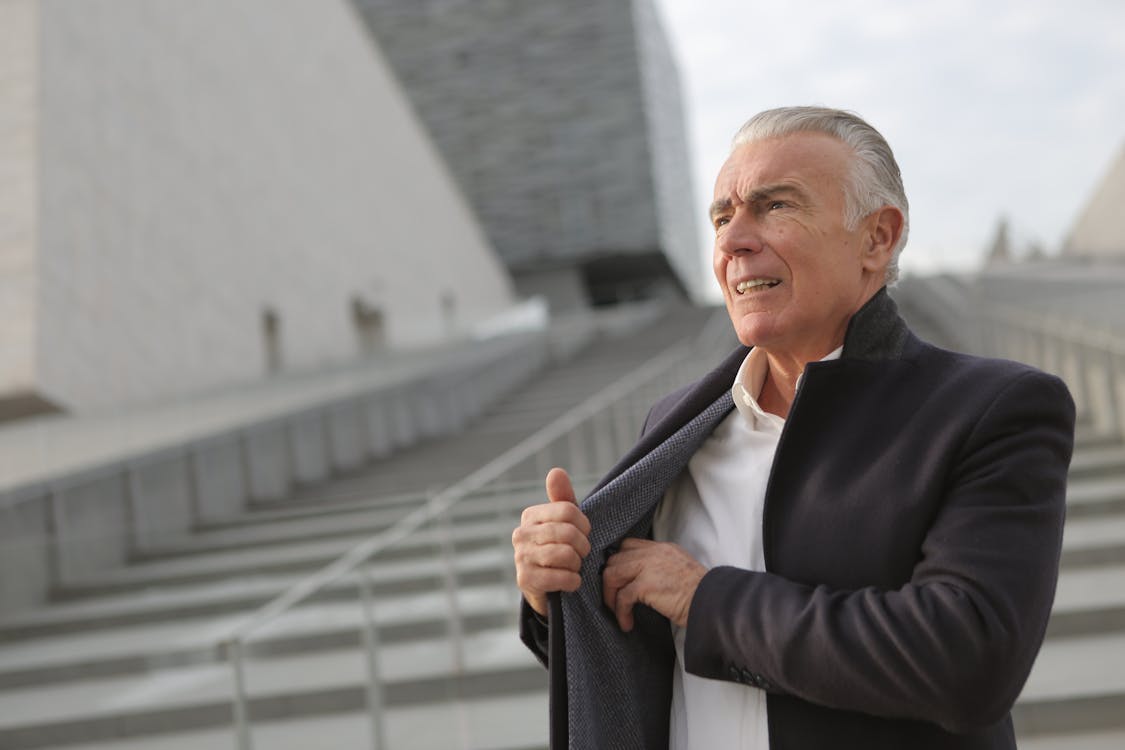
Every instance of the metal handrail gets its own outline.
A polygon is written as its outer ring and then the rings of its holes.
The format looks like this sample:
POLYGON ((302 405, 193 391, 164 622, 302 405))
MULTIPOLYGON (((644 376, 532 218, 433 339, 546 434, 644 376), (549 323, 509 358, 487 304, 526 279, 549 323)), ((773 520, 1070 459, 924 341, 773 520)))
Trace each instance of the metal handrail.
POLYGON ((1093 327, 1089 322, 1074 318, 1065 318, 1058 315, 1033 311, 1009 305, 992 305, 986 314, 998 322, 1032 333, 1051 335, 1070 343, 1101 350, 1117 356, 1125 356, 1125 337, 1109 329, 1093 327))
MULTIPOLYGON (((573 432, 593 417, 679 366, 690 362, 692 353, 702 347, 717 347, 722 337, 730 335, 729 321, 724 311, 719 310, 710 318, 698 336, 678 342, 644 363, 634 371, 606 387, 454 484, 433 494, 427 502, 385 529, 354 545, 329 564, 301 579, 232 627, 215 642, 216 652, 230 659, 235 689, 233 710, 239 749, 252 749, 243 664, 245 643, 253 633, 333 583, 354 572, 379 553, 419 532, 425 525, 440 517, 460 501, 499 480, 524 462, 535 458, 552 444, 573 432)), ((372 627, 369 583, 361 570, 360 585, 367 627, 372 627)), ((382 727, 375 729, 375 746, 381 746, 382 727)), ((368 649, 374 648, 375 638, 364 636, 368 649)), ((369 654, 369 661, 375 665, 374 654, 369 654)), ((370 692, 378 696, 377 686, 370 692)))
POLYGON ((1078 317, 1037 311, 1020 306, 967 297, 959 302, 939 293, 943 279, 915 279, 911 286, 932 303, 927 310, 955 329, 969 328, 978 344, 973 350, 991 356, 1005 356, 1024 361, 1060 376, 1070 389, 1080 416, 1089 424, 1097 435, 1125 441, 1125 337, 1119 332, 1078 317))

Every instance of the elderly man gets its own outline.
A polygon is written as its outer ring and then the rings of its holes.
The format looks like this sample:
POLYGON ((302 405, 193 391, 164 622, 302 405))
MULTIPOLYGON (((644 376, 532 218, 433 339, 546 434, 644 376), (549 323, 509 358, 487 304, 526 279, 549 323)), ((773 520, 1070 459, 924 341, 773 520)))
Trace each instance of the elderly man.
POLYGON ((552 745, 582 748, 864 748, 1015 748, 1010 712, 1044 636, 1057 574, 1075 410, 1063 383, 1024 365, 951 353, 921 342, 908 330, 886 292, 907 234, 907 202, 894 155, 877 130, 847 111, 801 107, 762 112, 741 128, 716 182, 711 217, 715 235, 714 271, 742 347, 706 377, 655 404, 638 443, 579 507, 565 473, 556 468, 547 477, 547 502, 527 508, 513 536, 518 581, 525 598, 521 637, 551 669, 552 745))

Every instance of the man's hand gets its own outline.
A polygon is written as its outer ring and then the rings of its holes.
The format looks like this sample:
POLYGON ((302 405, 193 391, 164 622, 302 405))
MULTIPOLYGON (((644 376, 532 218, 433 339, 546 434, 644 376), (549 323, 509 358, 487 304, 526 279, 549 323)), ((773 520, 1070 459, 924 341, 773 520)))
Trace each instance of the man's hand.
POLYGON ((541 615, 547 615, 547 593, 555 591, 576 591, 580 584, 579 572, 582 560, 591 551, 588 537, 591 527, 588 519, 579 509, 572 485, 566 471, 554 467, 546 476, 547 503, 531 506, 522 511, 521 523, 512 534, 517 585, 532 608, 541 615))
POLYGON ((614 611, 620 627, 627 632, 633 629, 633 606, 638 603, 646 604, 670 619, 676 625, 685 628, 694 594, 707 569, 676 544, 627 537, 622 543, 619 551, 610 557, 603 572, 603 593, 605 605, 614 611))

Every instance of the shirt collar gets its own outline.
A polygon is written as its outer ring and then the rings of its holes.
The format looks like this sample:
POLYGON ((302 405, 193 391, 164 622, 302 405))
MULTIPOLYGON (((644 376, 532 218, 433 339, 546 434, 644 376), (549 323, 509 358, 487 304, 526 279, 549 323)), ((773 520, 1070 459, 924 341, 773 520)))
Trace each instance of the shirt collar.
MULTIPOLYGON (((783 424, 784 420, 763 410, 757 402, 769 370, 768 359, 765 350, 755 347, 749 352, 739 369, 732 388, 732 395, 736 408, 742 416, 755 425, 767 424, 783 424)), ((839 346, 819 361, 827 361, 838 359, 842 356, 843 346, 839 346)), ((797 386, 799 386, 802 375, 798 377, 797 386)))

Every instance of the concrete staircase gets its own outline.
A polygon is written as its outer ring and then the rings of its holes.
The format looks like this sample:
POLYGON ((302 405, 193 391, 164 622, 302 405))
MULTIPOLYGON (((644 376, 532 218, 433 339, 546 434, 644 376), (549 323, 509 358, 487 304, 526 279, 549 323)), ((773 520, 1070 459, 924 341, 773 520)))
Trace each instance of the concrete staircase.
POLYGON ((1105 750, 1125 747, 1125 445, 1097 436, 1080 424, 1068 489, 1068 513, 1061 570, 1054 610, 1045 643, 1014 713, 1021 748, 1028 750, 1105 750))
MULTIPOLYGON (((230 669, 215 645, 221 634, 294 581, 409 512, 428 492, 455 481, 676 339, 699 331, 704 314, 681 311, 630 337, 602 342, 519 391, 466 432, 420 444, 365 471, 249 508, 243 514, 169 541, 133 564, 58 591, 49 607, 0 616, 0 750, 65 747, 71 750, 233 748, 230 669)), ((387 712, 384 729, 388 748, 486 748, 516 750, 544 747, 546 732, 545 674, 517 642, 508 538, 519 508, 540 495, 539 482, 513 482, 460 503, 448 530, 457 553, 454 577, 442 563, 443 530, 428 528, 371 567, 387 712), (451 647, 450 601, 455 598, 466 647, 459 653, 451 647)), ((1125 447, 1082 426, 1072 469, 1063 568, 1047 641, 1014 714, 1023 750, 1102 750, 1125 747, 1125 447)), ((255 748, 331 750, 372 746, 355 580, 345 578, 269 625, 250 643, 246 670, 255 748)))
MULTIPOLYGON (((233 748, 231 671, 217 641, 236 623, 294 582, 410 512, 430 493, 451 484, 680 339, 696 336, 712 310, 679 309, 628 335, 606 338, 518 390, 463 433, 426 441, 350 476, 299 490, 284 500, 257 503, 239 515, 166 541, 125 567, 106 571, 55 591, 50 605, 0 616, 0 748, 233 748)), ((511 576, 510 535, 520 508, 541 496, 541 483, 514 480, 485 494, 471 495, 456 507, 450 527, 425 529, 368 567, 373 586, 387 717, 384 729, 388 748, 532 748, 546 744, 545 674, 515 638, 516 594, 511 576), (455 600, 465 647, 458 652, 450 645, 451 599, 455 600), (442 562, 441 549, 451 541, 456 552, 454 573, 442 562)), ((337 582, 269 625, 249 643, 246 675, 256 748, 354 748, 371 746, 360 613, 354 576, 337 582)))
MULTIPOLYGON (((1021 750, 1118 750, 1125 747, 1125 446, 1116 438, 1097 434, 1090 414, 1080 415, 1068 485, 1068 511, 1057 594, 1046 640, 1013 715, 1021 750)), ((905 284, 904 292, 896 295, 903 315, 919 337, 953 349, 972 340, 970 305, 961 311, 963 321, 930 297, 937 288, 957 284, 951 279, 937 279, 905 284), (951 340, 952 334, 960 334, 961 342, 951 340)))

